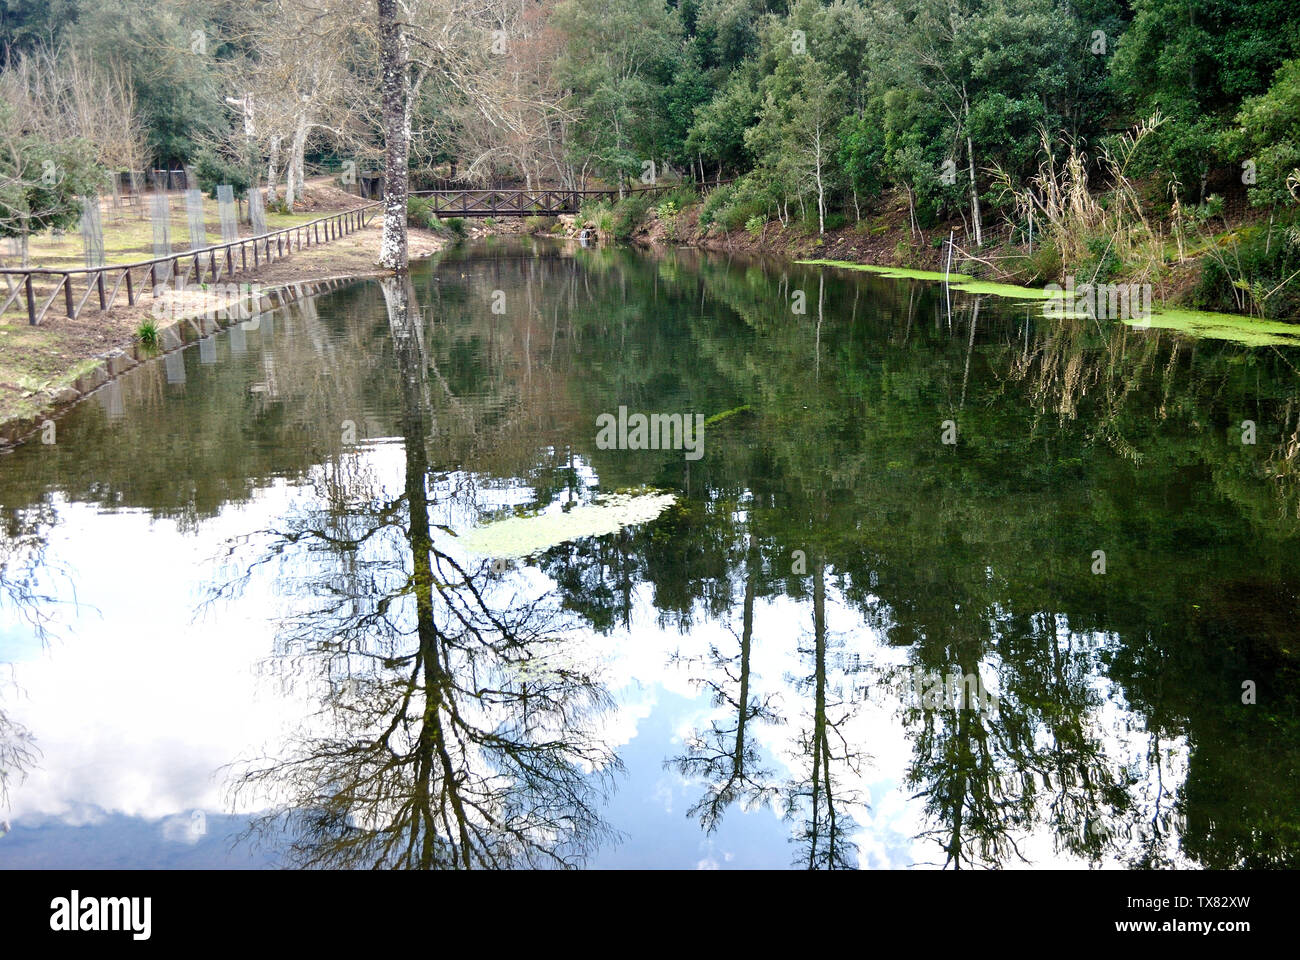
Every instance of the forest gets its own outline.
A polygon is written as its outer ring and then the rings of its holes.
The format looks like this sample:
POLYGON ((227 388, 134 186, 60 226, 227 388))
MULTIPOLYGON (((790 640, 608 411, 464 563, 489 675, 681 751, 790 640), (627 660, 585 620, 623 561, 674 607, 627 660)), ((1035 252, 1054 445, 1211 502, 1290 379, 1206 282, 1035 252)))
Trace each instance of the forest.
MULTIPOLYGON (((1300 13, 1286 0, 833 0, 539 0, 406 0, 396 6, 406 53, 403 68, 411 189, 443 183, 626 187, 677 180, 724 181, 688 217, 695 236, 812 237, 843 231, 888 238, 893 263, 932 265, 943 240, 959 235, 963 256, 1014 244, 996 272, 1021 283, 1040 284, 1074 276, 1154 283, 1162 295, 1205 308, 1288 319, 1300 301, 1300 246, 1295 219, 1300 188, 1300 13)), ((192 167, 206 190, 221 182, 267 190, 268 206, 293 210, 309 172, 329 171, 346 183, 382 166, 378 37, 373 11, 335 0, 146 3, 142 0, 8 0, 0 17, 3 70, 0 234, 74 224, 80 211, 73 197, 102 186, 107 172, 192 167), (45 182, 49 162, 62 171, 57 186, 45 182)), ((586 213, 603 234, 626 239, 648 218, 675 224, 697 197, 683 193, 657 205, 637 196, 586 213)))

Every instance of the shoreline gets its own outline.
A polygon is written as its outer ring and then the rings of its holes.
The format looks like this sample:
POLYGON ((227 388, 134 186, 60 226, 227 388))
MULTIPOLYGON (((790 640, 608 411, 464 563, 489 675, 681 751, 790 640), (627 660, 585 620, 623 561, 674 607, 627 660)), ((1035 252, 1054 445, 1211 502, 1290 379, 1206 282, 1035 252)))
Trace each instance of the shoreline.
MULTIPOLYGON (((55 420, 109 382, 139 364, 164 355, 242 321, 243 311, 273 309, 341 282, 384 274, 375 267, 382 226, 377 222, 355 233, 287 256, 213 286, 238 288, 231 296, 198 295, 199 304, 193 304, 193 291, 167 291, 167 296, 100 313, 88 313, 75 325, 58 316, 34 328, 23 322, 14 328, 28 337, 46 335, 44 349, 62 346, 74 354, 60 353, 59 358, 69 361, 46 381, 13 397, 0 392, 0 456, 35 437, 46 421, 55 420), (136 335, 140 325, 150 319, 158 326, 156 346, 145 346, 136 335), (158 312, 174 314, 162 322, 158 312)), ((412 227, 408 236, 413 261, 422 260, 445 249, 447 240, 428 231, 412 227)), ((24 348, 0 341, 4 349, 18 352, 24 348)))
MULTIPOLYGON (((382 227, 377 223, 347 237, 271 262, 231 280, 231 285, 249 289, 237 297, 216 303, 206 296, 199 308, 185 309, 157 329, 157 346, 144 346, 135 333, 142 321, 153 318, 165 300, 91 315, 118 335, 105 350, 80 355, 38 388, 26 392, 17 403, 0 395, 0 455, 35 437, 46 420, 54 420, 124 372, 243 320, 220 320, 217 315, 248 310, 250 296, 257 300, 255 311, 276 308, 343 282, 384 274, 374 266, 382 227)), ((685 247, 711 252, 772 258, 792 264, 865 272, 886 278, 944 282, 943 274, 922 265, 869 262, 858 258, 870 253, 890 261, 884 251, 896 237, 887 233, 868 243, 855 231, 841 231, 830 238, 785 235, 784 229, 758 235, 700 233, 692 219, 670 237, 664 225, 653 218, 635 231, 629 245, 652 249, 685 247)), ((1140 329, 1165 329, 1197 337, 1231 340, 1249 346, 1300 346, 1300 325, 1249 316, 1194 310, 1168 300, 1156 300, 1149 316, 1115 321, 1140 329)), ((1021 300, 1047 300, 1053 296, 1042 288, 975 278, 954 266, 949 280, 958 291, 1021 300)), ((446 237, 412 226, 409 235, 413 261, 424 260, 449 246, 446 237)), ((577 225, 565 233, 519 230, 513 222, 498 222, 471 237, 521 235, 560 241, 576 240, 577 225)))

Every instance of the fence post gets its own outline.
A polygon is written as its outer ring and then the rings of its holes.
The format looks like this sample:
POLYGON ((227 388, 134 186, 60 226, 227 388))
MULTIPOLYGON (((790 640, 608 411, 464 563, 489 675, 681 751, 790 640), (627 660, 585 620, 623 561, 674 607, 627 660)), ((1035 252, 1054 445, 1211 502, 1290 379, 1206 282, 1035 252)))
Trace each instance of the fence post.
POLYGON ((69 273, 64 273, 64 280, 65 306, 66 317, 75 319, 75 315, 73 303, 73 297, 71 287, 71 281, 72 275, 69 273))
POLYGON ((101 270, 96 273, 96 283, 101 312, 107 309, 106 297, 104 279, 104 272, 101 270))
POLYGON ((32 276, 30 272, 25 275, 25 289, 29 318, 29 325, 36 325, 36 319, 32 281, 32 276))
POLYGON ((135 303, 133 284, 129 266, 125 271, 125 282, 128 299, 128 306, 133 306, 135 303))

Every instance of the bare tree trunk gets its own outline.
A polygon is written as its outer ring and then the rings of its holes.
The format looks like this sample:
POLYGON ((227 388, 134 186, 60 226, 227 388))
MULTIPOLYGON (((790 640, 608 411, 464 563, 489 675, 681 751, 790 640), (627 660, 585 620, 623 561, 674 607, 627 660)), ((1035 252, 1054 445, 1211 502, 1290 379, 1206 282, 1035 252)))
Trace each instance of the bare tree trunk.
MULTIPOLYGON (((278 165, 281 137, 273 136, 270 141, 267 180, 268 187, 267 196, 268 203, 274 203, 278 197, 278 165)), ((292 206, 292 183, 290 174, 290 179, 286 187, 287 201, 292 206)))
POLYGON ((409 124, 406 106, 407 82, 407 43, 398 16, 397 0, 377 0, 381 67, 381 95, 382 123, 385 145, 384 212, 379 266, 396 271, 405 271, 409 265, 407 234, 407 204, 409 185, 409 124))
POLYGON ((309 128, 307 114, 300 114, 297 118, 288 161, 289 183, 286 192, 286 202, 291 211, 296 200, 302 198, 304 187, 304 163, 305 146, 309 128))
POLYGON ((966 91, 964 83, 962 89, 962 95, 966 132, 966 139, 968 154, 968 170, 970 183, 972 218, 974 233, 975 244, 977 248, 982 246, 982 223, 973 156, 973 143, 969 132, 970 112, 969 102, 966 96, 966 91))
POLYGON ((822 154, 821 131, 819 126, 815 139, 815 149, 816 179, 819 225, 819 235, 823 235, 825 231, 825 205, 824 186, 822 172, 822 154))

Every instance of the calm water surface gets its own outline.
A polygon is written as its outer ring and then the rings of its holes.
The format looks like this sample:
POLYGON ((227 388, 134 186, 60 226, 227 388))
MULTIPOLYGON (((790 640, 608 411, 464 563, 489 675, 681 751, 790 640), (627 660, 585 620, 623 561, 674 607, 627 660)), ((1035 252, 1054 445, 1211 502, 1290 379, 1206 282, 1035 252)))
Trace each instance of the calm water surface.
POLYGON ((1297 595, 1300 590, 1300 349, 1245 346, 1087 320, 1045 321, 1026 303, 954 294, 950 314, 940 287, 836 271, 663 254, 499 244, 470 247, 415 269, 408 288, 366 280, 234 327, 136 369, 59 420, 55 445, 30 444, 0 459, 0 819, 0 866, 649 866, 653 867, 1286 866, 1300 853, 1297 595), (702 456, 597 444, 597 418, 620 410, 706 417, 702 456), (658 516, 599 535, 568 537, 565 526, 625 494, 675 494, 658 516), (560 534, 529 556, 472 548, 468 532, 511 516, 560 534), (936 678, 953 678, 985 699, 950 697, 936 678))

